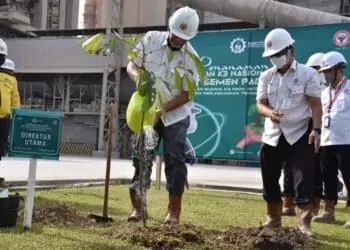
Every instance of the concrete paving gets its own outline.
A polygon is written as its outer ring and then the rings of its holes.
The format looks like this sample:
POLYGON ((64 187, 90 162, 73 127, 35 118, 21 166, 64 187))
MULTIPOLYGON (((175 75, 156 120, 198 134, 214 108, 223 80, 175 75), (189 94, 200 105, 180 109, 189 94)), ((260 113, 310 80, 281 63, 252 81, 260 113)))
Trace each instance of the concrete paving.
MULTIPOLYGON (((37 175, 37 180, 39 184, 44 186, 57 185, 61 183, 72 184, 80 182, 87 183, 97 182, 102 183, 105 177, 106 161, 102 158, 65 157, 61 157, 59 161, 38 160, 37 175)), ((262 192, 262 180, 259 168, 238 167, 213 165, 199 165, 188 166, 188 176, 189 184, 193 186, 221 189, 228 189, 258 192, 262 192)), ((0 163, 0 176, 5 178, 10 183, 17 186, 25 186, 28 177, 29 165, 29 159, 13 158, 4 158, 0 163)), ((132 178, 134 169, 130 160, 112 160, 111 167, 111 179, 120 180, 129 180, 132 178)), ((156 169, 154 165, 152 176, 152 180, 156 181, 156 169)), ((165 181, 164 172, 164 166, 163 164, 162 175, 162 181, 165 181)), ((279 183, 282 184, 282 177, 279 183)))
MULTIPOLYGON (((99 180, 104 179, 106 164, 104 159, 100 158, 88 158, 66 157, 61 157, 59 161, 38 160, 37 175, 37 180, 40 181, 87 180, 99 180)), ((262 184, 260 174, 260 170, 256 168, 232 167, 211 165, 194 165, 188 167, 189 183, 193 185, 196 184, 216 186, 241 187, 256 189, 262 189, 262 184)), ((29 159, 13 158, 4 158, 0 163, 0 175, 10 182, 19 182, 27 180, 29 168, 29 159)), ((133 167, 131 161, 127 160, 112 160, 111 167, 111 179, 130 179, 133 174, 133 167)), ((156 180, 155 165, 152 174, 152 180, 156 180)), ((162 172, 162 181, 164 181, 164 166, 162 172)))

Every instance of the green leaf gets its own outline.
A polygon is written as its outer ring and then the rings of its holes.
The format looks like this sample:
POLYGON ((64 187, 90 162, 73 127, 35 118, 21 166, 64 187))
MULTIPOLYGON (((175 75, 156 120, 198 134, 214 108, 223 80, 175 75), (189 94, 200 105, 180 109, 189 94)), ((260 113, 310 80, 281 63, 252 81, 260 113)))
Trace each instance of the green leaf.
POLYGON ((108 45, 107 46, 110 52, 110 53, 114 53, 116 51, 117 47, 117 41, 115 37, 111 37, 108 42, 108 45))
POLYGON ((101 48, 97 49, 94 53, 94 54, 99 55, 103 54, 104 50, 104 48, 101 48))
POLYGON ((155 83, 155 79, 154 79, 152 74, 144 69, 140 68, 142 69, 139 69, 139 82, 137 86, 137 89, 139 93, 142 97, 146 96, 153 91, 154 90, 152 90, 155 83))
POLYGON ((131 61, 132 59, 132 61, 136 60, 137 56, 138 58, 138 54, 139 52, 134 50, 130 50, 129 52, 128 50, 128 55, 131 61))
POLYGON ((136 46, 137 42, 138 44, 139 39, 140 39, 138 35, 132 35, 130 36, 124 41, 126 45, 132 47, 136 46))
POLYGON ((159 104, 162 114, 163 117, 166 117, 166 112, 164 102, 163 102, 160 94, 158 92, 158 96, 159 104))
POLYGON ((167 46, 167 54, 168 64, 173 60, 174 56, 172 49, 167 46))
POLYGON ((194 80, 190 77, 186 77, 187 85, 188 85, 189 97, 190 101, 193 101, 195 97, 197 88, 197 86, 194 80))
POLYGON ((95 53, 97 49, 98 50, 100 46, 100 44, 101 42, 104 37, 104 34, 102 33, 98 33, 91 37, 86 40, 82 45, 83 49, 84 49, 84 53, 89 54, 95 53))
POLYGON ((176 67, 175 69, 175 84, 177 89, 181 90, 182 88, 182 79, 180 73, 176 67))
POLYGON ((197 56, 188 50, 185 51, 189 54, 193 61, 197 70, 201 81, 203 82, 207 80, 208 78, 207 72, 205 67, 198 56, 197 56))
POLYGON ((142 111, 145 112, 146 112, 151 109, 155 102, 156 98, 156 91, 153 87, 149 92, 147 92, 142 104, 142 111))

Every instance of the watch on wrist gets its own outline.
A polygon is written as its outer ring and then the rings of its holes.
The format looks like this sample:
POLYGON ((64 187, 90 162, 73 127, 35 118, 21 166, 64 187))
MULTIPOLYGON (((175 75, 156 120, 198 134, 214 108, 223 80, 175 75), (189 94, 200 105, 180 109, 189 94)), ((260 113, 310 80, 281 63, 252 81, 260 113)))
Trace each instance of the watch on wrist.
POLYGON ((321 133, 321 129, 319 128, 313 128, 313 131, 317 132, 320 136, 321 133))

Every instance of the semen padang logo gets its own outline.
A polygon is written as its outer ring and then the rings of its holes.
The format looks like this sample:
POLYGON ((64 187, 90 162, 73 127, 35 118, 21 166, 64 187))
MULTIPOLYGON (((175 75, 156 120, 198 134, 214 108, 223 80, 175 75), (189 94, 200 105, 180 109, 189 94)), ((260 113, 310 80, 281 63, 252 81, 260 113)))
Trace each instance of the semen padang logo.
POLYGON ((347 46, 350 42, 350 33, 348 31, 344 30, 339 30, 334 34, 333 39, 334 44, 340 47, 347 46))
POLYGON ((238 38, 233 39, 230 45, 231 52, 233 52, 235 54, 240 54, 244 52, 247 47, 247 45, 246 41, 242 38, 238 37, 238 38))

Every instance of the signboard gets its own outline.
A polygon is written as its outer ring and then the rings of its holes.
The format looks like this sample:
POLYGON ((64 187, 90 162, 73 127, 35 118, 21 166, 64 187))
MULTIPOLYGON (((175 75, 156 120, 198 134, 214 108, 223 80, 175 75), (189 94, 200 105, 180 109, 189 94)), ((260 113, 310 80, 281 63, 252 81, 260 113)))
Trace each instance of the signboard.
POLYGON ((12 122, 9 152, 9 156, 16 157, 42 159, 47 159, 58 160, 60 151, 61 132, 62 122, 62 114, 60 113, 21 109, 14 109, 12 116, 12 122))
MULTIPOLYGON (((262 72, 271 67, 269 60, 262 57, 265 37, 270 30, 264 29, 251 29, 247 30, 218 32, 202 32, 191 42, 201 57, 208 71, 209 80, 199 86, 193 109, 193 116, 197 123, 196 130, 189 133, 187 143, 187 155, 202 158, 229 159, 259 161, 259 151, 263 130, 264 118, 259 115, 255 104, 256 92, 259 77, 262 72)), ((295 46, 296 59, 301 63, 305 63, 313 53, 334 50, 341 52, 350 60, 350 52, 349 48, 350 38, 350 23, 287 28, 296 41, 295 46)), ((348 68, 346 73, 350 73, 348 68)))

